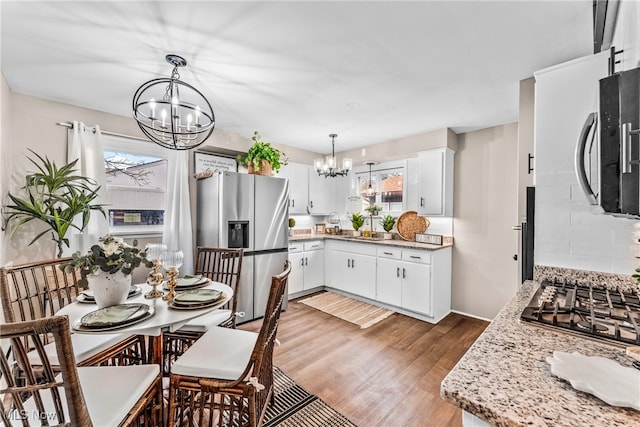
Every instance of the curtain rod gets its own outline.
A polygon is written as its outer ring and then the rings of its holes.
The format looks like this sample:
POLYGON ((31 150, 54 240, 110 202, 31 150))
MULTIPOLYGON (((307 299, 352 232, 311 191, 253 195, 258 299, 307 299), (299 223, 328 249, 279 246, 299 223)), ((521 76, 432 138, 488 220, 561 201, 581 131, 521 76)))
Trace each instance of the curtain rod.
MULTIPOLYGON (((102 130, 100 130, 101 133, 105 135, 113 136, 131 139, 148 142, 152 142, 148 139, 147 139, 140 137, 127 135, 108 131, 102 130)), ((67 122, 57 122, 56 125, 57 125, 65 127, 72 129, 73 127, 73 123, 67 122)))

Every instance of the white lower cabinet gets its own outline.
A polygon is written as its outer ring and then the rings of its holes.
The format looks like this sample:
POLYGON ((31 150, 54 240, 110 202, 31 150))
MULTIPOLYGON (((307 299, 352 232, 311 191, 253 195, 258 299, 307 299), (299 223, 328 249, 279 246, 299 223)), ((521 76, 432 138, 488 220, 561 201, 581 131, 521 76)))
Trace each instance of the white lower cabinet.
POLYGON ((319 240, 313 241, 293 243, 289 245, 289 257, 292 267, 288 282, 288 294, 293 295, 308 290, 320 287, 324 285, 324 242, 319 240))
POLYGON ((431 273, 431 253, 424 251, 410 251, 397 249, 379 248, 378 254, 376 300, 384 303, 401 307, 428 316, 433 316, 431 273))
POLYGON ((330 275, 330 283, 333 288, 367 298, 375 299, 376 271, 376 266, 375 247, 370 245, 354 244, 338 244, 334 250, 330 251, 330 262, 327 270, 330 275))

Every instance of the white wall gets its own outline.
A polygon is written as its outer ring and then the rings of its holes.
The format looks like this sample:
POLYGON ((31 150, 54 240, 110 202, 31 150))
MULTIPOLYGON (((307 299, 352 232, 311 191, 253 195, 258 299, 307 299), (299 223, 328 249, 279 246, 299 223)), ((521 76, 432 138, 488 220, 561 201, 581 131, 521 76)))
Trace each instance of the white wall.
MULTIPOLYGON (((3 74, 0 71, 0 153, 3 153, 0 157, 0 201, 2 206, 5 206, 8 201, 7 193, 9 190, 9 185, 11 174, 11 166, 13 146, 12 142, 11 97, 11 93, 7 85, 3 74)), ((8 235, 4 232, 0 232, 0 265, 3 265, 10 260, 10 251, 8 235)))
POLYGON ((492 319, 502 307, 513 295, 519 286, 518 265, 512 258, 518 251, 518 234, 510 228, 517 223, 517 124, 515 123, 458 135, 458 150, 455 155, 454 200, 454 240, 452 270, 452 310, 488 319, 492 319))

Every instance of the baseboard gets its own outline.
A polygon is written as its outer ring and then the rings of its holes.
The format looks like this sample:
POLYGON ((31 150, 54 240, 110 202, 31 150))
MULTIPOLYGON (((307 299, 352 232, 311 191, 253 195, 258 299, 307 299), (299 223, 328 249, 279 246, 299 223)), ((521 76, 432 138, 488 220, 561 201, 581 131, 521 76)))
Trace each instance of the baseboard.
POLYGON ((456 310, 451 310, 452 313, 454 313, 465 316, 489 322, 492 322, 493 319, 489 319, 479 316, 464 312, 456 310))

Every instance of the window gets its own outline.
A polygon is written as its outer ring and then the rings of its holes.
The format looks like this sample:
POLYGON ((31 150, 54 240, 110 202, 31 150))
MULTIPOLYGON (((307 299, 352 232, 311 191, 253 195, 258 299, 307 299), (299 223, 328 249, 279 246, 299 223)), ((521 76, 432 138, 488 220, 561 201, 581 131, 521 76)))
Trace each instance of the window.
POLYGON ((168 160, 158 148, 146 142, 112 136, 104 136, 104 154, 108 201, 107 209, 111 233, 115 234, 138 233, 161 233, 164 221, 164 211, 167 182, 168 160))
POLYGON ((369 182, 369 171, 356 173, 357 182, 359 194, 362 200, 362 210, 374 204, 382 207, 382 213, 399 213, 403 211, 405 179, 405 170, 404 166, 397 167, 397 164, 381 164, 375 166, 371 174, 371 182, 369 182), (368 188, 371 184, 371 189, 368 188))

